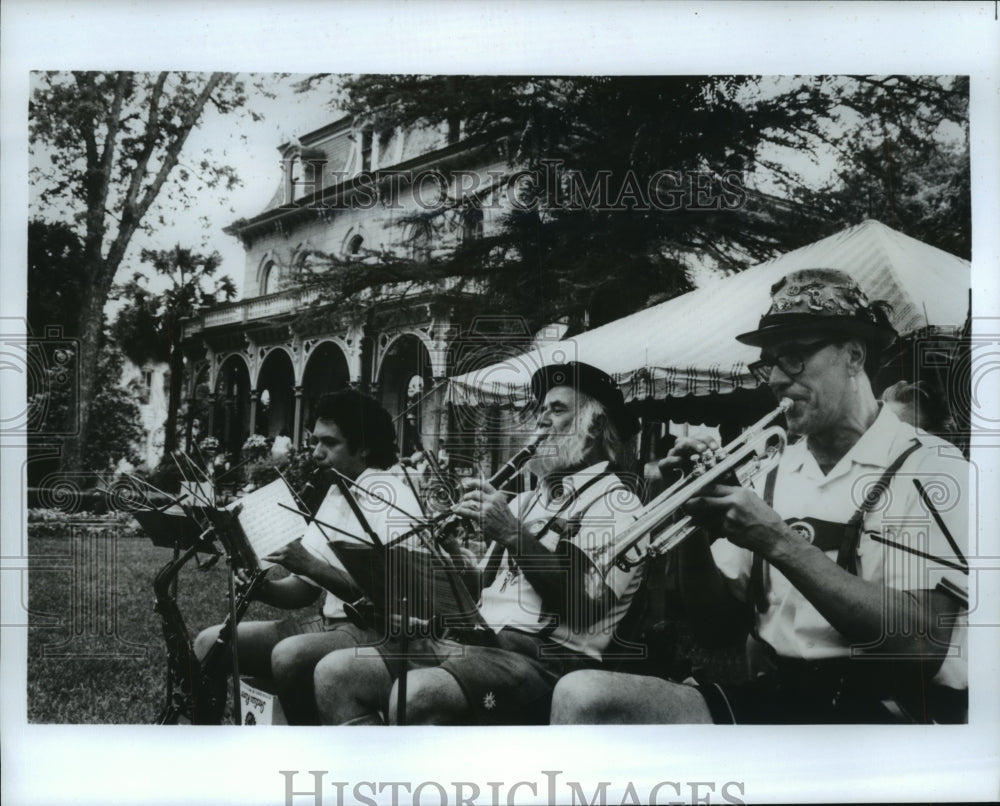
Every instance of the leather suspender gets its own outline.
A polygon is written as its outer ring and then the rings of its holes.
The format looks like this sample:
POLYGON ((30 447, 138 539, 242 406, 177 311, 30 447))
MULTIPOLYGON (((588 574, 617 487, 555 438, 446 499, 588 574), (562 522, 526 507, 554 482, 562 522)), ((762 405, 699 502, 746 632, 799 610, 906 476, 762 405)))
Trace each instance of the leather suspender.
POLYGON ((877 504, 887 489, 890 482, 905 461, 922 444, 914 437, 913 444, 904 451, 885 471, 879 479, 868 491, 861 505, 852 516, 845 528, 844 540, 838 552, 837 563, 852 574, 857 576, 857 552, 863 525, 864 515, 872 510, 877 504))
MULTIPOLYGON (((566 510, 592 486, 609 474, 610 470, 590 478, 563 501, 557 510, 549 519, 541 530, 533 536, 537 539, 548 532, 562 513, 566 510)), ((488 557, 484 566, 482 585, 484 589, 490 586, 497 576, 505 549, 504 545, 495 540, 490 548, 488 557)))
MULTIPOLYGON (((852 515, 845 527, 843 540, 838 551, 837 564, 852 574, 857 575, 857 553, 863 526, 864 516, 876 506, 888 487, 891 481, 907 458, 922 445, 915 437, 913 443, 890 464, 878 480, 868 491, 862 504, 852 515)), ((750 598, 758 612, 763 612, 768 608, 764 582, 763 558, 758 554, 754 553, 752 561, 749 589, 750 598)), ((773 497, 777 472, 776 468, 769 472, 766 478, 763 499, 766 504, 773 507, 773 497)))

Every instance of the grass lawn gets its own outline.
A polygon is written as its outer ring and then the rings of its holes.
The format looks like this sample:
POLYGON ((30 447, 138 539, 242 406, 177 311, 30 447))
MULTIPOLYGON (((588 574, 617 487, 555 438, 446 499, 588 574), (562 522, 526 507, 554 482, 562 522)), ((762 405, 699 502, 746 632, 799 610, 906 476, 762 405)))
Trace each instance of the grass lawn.
MULTIPOLYGON (((77 529, 65 537, 29 537, 29 619, 27 675, 27 718, 32 723, 85 724, 148 724, 154 722, 165 697, 166 653, 160 618, 154 611, 152 581, 157 571, 172 558, 171 550, 154 547, 146 537, 106 530, 92 533, 77 529)), ((180 574, 178 600, 192 639, 200 629, 223 620, 228 611, 226 566, 223 560, 208 570, 198 570, 191 561, 180 574)), ((247 611, 246 619, 269 619, 289 614, 254 602, 247 611)))
MULTIPOLYGON (((29 537, 29 615, 27 681, 28 722, 66 724, 153 724, 164 701, 166 684, 166 653, 160 618, 154 611, 153 577, 172 557, 171 550, 153 546, 147 538, 128 529, 87 530, 75 527, 63 537, 29 537)), ((710 652, 694 642, 682 621, 668 617, 650 645, 652 661, 644 670, 684 677, 694 668, 721 682, 731 682, 744 674, 741 646, 710 652)), ((178 603, 192 638, 204 627, 221 622, 228 611, 226 566, 223 560, 208 569, 198 569, 192 560, 179 575, 178 603)), ((256 602, 248 609, 245 620, 281 618, 290 614, 256 602)), ((223 722, 229 722, 230 699, 223 722)), ((304 614, 316 612, 312 607, 299 611, 304 614)), ((281 569, 273 569, 271 575, 281 575, 281 569)))

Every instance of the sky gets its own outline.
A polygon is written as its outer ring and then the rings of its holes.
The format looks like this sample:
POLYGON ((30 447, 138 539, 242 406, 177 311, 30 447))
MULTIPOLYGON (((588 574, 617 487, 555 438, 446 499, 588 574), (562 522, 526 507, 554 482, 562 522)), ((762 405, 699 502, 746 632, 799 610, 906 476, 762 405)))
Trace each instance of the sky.
MULTIPOLYGON (((250 97, 247 107, 261 117, 259 121, 240 111, 224 115, 208 107, 199 126, 192 131, 183 149, 178 167, 197 164, 203 156, 233 167, 241 183, 234 189, 215 188, 198 191, 196 206, 174 211, 169 204, 170 181, 145 218, 154 222, 158 213, 163 212, 165 224, 150 235, 139 230, 132 239, 116 279, 122 283, 139 270, 150 278, 149 287, 159 291, 167 285, 139 258, 143 249, 168 249, 178 244, 204 253, 219 252, 223 260, 216 276, 229 275, 242 298, 245 264, 244 251, 238 239, 222 231, 238 218, 249 218, 262 211, 279 185, 282 170, 277 148, 290 139, 330 123, 342 114, 331 102, 336 92, 332 79, 307 94, 297 93, 292 85, 302 76, 261 76, 273 98, 254 92, 254 75, 243 75, 250 97)), ((49 204, 45 209, 35 206, 28 215, 39 214, 49 220, 69 218, 70 210, 49 204)), ((36 144, 36 159, 43 163, 46 157, 44 149, 36 144)), ((111 317, 121 304, 111 300, 106 310, 111 317)))
MULTIPOLYGON (((217 251, 223 259, 217 277, 229 275, 242 299, 245 269, 245 253, 238 239, 222 230, 238 218, 251 218, 262 211, 280 184, 281 168, 277 147, 295 136, 300 136, 337 119, 343 114, 336 106, 336 78, 329 78, 307 93, 296 92, 294 85, 304 74, 241 74, 250 95, 247 107, 261 118, 257 121, 243 111, 222 115, 209 106, 199 126, 191 134, 182 153, 180 165, 196 164, 202 156, 234 167, 241 184, 232 190, 218 188, 198 191, 196 206, 181 210, 171 210, 168 184, 146 218, 151 222, 162 209, 165 225, 151 235, 139 231, 133 239, 117 278, 123 282, 138 270, 150 277, 150 287, 158 292, 167 284, 139 260, 143 248, 168 249, 177 244, 206 253, 217 251), (266 97, 256 90, 259 83, 275 97, 266 97)), ((837 160, 826 147, 808 151, 773 147, 761 155, 777 160, 815 187, 829 178, 837 160)), ((745 91, 745 102, 786 90, 795 77, 764 77, 756 90, 745 91)), ((691 260, 691 279, 697 286, 723 278, 706 260, 691 260)), ((750 178, 749 185, 765 192, 774 191, 766 175, 750 178)), ((122 303, 111 300, 106 311, 111 318, 122 303)), ((45 217, 67 216, 51 206, 45 217)))

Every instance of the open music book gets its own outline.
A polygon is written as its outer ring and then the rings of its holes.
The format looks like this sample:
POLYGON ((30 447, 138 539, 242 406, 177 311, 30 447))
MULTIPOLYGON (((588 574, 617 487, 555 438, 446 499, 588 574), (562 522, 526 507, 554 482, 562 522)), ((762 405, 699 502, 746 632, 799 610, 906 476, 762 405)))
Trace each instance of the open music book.
POLYGON ((234 513, 262 569, 267 569, 275 564, 261 559, 304 535, 306 525, 305 517, 292 510, 300 508, 286 482, 280 478, 247 494, 229 504, 225 509, 234 513))
POLYGON ((376 613, 382 616, 399 613, 401 600, 405 597, 409 616, 426 621, 436 617, 441 627, 474 628, 483 624, 474 599, 452 565, 424 550, 398 546, 386 549, 375 548, 369 544, 335 540, 328 543, 351 576, 374 605, 376 613))
MULTIPOLYGON (((197 523, 177 507, 164 511, 154 509, 134 511, 132 515, 146 533, 156 547, 187 549, 202 542, 202 530, 197 523)), ((203 544, 205 551, 212 551, 212 541, 210 536, 203 544)))

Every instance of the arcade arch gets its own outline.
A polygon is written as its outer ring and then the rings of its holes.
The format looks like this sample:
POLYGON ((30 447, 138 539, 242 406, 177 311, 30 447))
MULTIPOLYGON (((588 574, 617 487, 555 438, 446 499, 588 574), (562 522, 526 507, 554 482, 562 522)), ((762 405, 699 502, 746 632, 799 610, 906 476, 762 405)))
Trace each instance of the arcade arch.
POLYGON ((239 453, 243 443, 250 432, 250 411, 251 393, 249 369, 245 360, 237 353, 225 359, 219 369, 215 388, 214 435, 219 441, 221 450, 235 455, 239 453))
POLYGON ((418 443, 430 448, 425 437, 434 437, 435 446, 438 428, 437 407, 427 398, 433 383, 432 363, 428 349, 420 338, 412 334, 400 335, 388 346, 380 363, 377 386, 382 404, 393 417, 397 425, 397 441, 401 456, 408 456, 414 452, 418 443))
POLYGON ((256 390, 257 396, 254 428, 254 432, 273 437, 284 431, 291 436, 293 430, 295 401, 294 393, 295 381, 294 369, 291 358, 285 350, 279 347, 272 350, 265 357, 258 373, 256 390))
POLYGON ((300 428, 301 432, 295 436, 300 442, 306 429, 312 429, 316 405, 321 395, 348 387, 350 378, 347 359, 343 350, 338 344, 325 340, 313 348, 305 365, 302 382, 302 412, 300 428))

